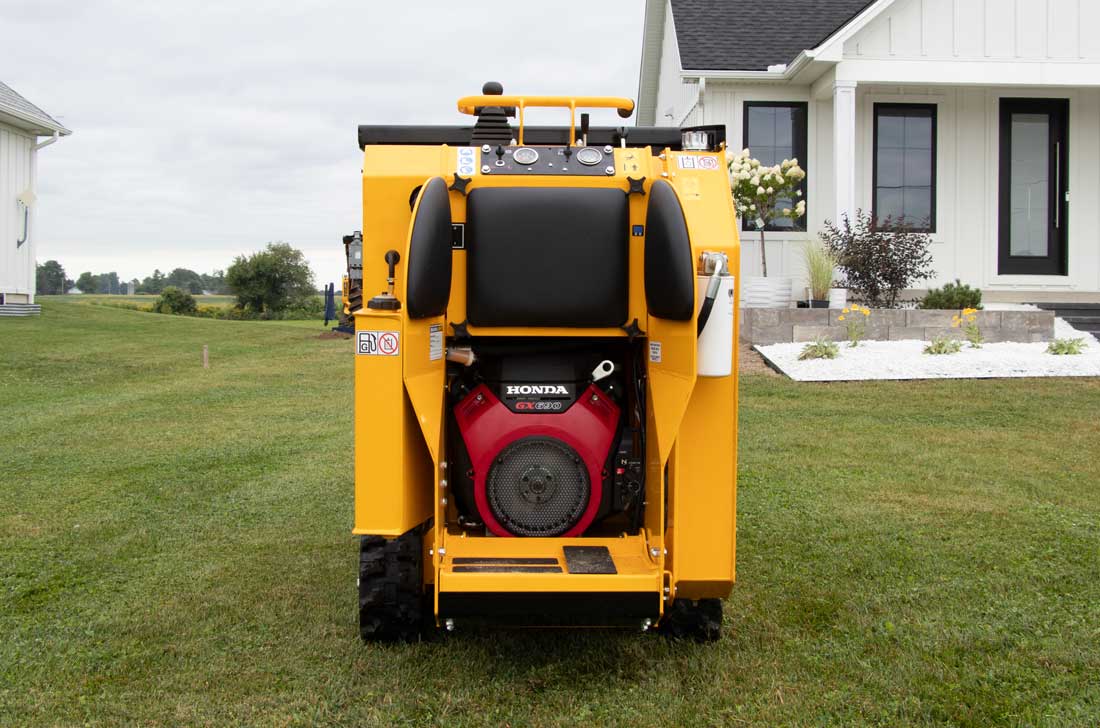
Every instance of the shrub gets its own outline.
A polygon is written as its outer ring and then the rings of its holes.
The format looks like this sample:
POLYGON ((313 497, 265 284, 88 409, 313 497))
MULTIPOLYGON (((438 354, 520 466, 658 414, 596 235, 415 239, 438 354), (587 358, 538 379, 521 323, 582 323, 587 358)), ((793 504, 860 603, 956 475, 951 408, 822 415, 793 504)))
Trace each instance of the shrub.
POLYGON ((936 337, 927 345, 923 349, 923 354, 934 355, 945 355, 957 353, 962 350, 962 342, 956 339, 941 335, 936 337))
POLYGON ((947 283, 941 288, 930 289, 920 302, 919 309, 981 309, 981 291, 963 284, 957 278, 954 283, 947 283))
POLYGON ((885 219, 877 229, 870 214, 857 209, 854 226, 846 214, 839 225, 826 221, 825 228, 819 235, 827 249, 836 257, 838 265, 844 275, 844 284, 869 306, 896 308, 899 293, 913 284, 930 278, 933 274, 930 235, 913 231, 905 225, 903 220, 885 219))
POLYGON ((813 342, 806 345, 802 350, 798 358, 799 360, 822 359, 836 359, 839 353, 839 348, 836 342, 824 339, 820 337, 813 342))
POLYGON ((1055 355, 1078 355, 1082 354, 1085 347, 1084 338, 1077 338, 1075 339, 1055 339, 1049 343, 1045 353, 1055 355))
POLYGON ((194 297, 189 293, 172 286, 168 286, 163 291, 160 297, 151 309, 156 313, 192 315, 196 313, 197 307, 194 297))
POLYGON ((269 243, 266 249, 250 256, 238 256, 226 272, 225 281, 230 290, 236 295, 238 306, 250 312, 264 314, 263 318, 278 318, 274 314, 306 304, 308 299, 316 296, 313 281, 313 275, 302 253, 285 243, 269 243))

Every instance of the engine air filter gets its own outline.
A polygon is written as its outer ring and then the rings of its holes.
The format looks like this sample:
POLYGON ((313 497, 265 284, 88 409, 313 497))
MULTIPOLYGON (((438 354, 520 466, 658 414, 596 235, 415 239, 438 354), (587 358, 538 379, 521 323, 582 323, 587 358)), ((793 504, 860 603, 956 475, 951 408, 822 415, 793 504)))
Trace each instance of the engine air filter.
POLYGON ((550 437, 526 437, 513 442, 500 452, 489 472, 486 488, 489 505, 496 520, 513 534, 525 536, 558 536, 569 530, 580 520, 588 504, 590 489, 586 464, 575 450, 560 440, 550 437))

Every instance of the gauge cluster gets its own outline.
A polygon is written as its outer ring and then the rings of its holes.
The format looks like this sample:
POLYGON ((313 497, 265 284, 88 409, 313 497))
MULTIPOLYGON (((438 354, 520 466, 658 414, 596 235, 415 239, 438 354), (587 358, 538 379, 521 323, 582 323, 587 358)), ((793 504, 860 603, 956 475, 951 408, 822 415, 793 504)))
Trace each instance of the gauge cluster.
POLYGON ((488 175, 553 175, 576 176, 611 176, 615 174, 614 148, 610 146, 599 147, 593 146, 506 146, 485 144, 480 149, 480 173, 488 175))

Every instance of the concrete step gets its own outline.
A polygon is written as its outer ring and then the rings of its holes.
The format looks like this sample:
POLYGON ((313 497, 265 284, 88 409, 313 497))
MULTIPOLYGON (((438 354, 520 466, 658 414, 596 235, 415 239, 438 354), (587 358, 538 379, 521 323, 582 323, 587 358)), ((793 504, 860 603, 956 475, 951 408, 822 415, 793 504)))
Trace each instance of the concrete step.
POLYGON ((1095 334, 1100 333, 1100 316, 1064 316, 1063 319, 1077 330, 1095 334))

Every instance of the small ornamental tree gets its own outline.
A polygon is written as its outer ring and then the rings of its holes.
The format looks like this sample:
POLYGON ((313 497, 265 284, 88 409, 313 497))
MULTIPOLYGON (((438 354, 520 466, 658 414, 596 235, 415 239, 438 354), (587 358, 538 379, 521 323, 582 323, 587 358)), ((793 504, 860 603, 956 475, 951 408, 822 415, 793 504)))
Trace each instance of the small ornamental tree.
POLYGON ((913 284, 933 277, 933 256, 929 250, 931 239, 928 234, 914 231, 901 220, 886 218, 877 228, 870 214, 857 209, 853 222, 846 214, 839 225, 827 220, 824 230, 818 234, 826 248, 834 255, 845 278, 844 284, 870 307, 896 308, 899 293, 913 284))
POLYGON ((799 200, 792 209, 789 202, 802 196, 800 186, 806 175, 796 159, 784 160, 779 164, 772 167, 763 166, 758 160, 751 157, 750 150, 746 148, 729 162, 729 172, 732 195, 738 217, 754 222, 760 234, 760 243, 762 270, 764 276, 768 276, 764 232, 768 224, 778 218, 798 219, 805 214, 806 205, 804 200, 799 200))

